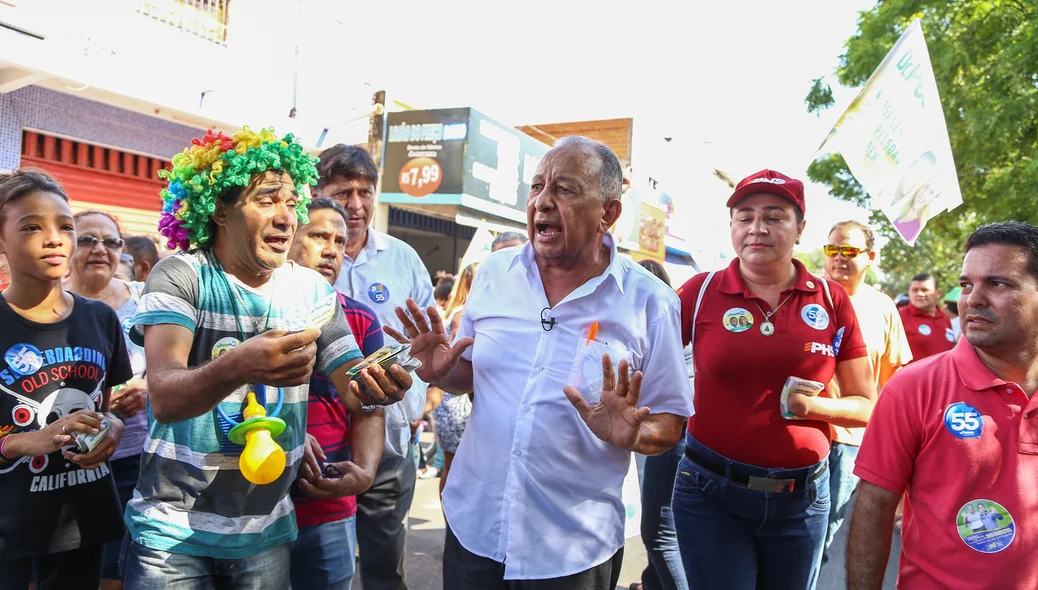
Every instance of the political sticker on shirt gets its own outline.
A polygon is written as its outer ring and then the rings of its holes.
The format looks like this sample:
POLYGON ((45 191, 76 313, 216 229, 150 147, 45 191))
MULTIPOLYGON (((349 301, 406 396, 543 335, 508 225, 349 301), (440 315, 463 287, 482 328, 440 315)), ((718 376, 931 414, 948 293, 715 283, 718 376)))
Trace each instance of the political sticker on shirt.
POLYGON ((809 304, 802 307, 801 316, 804 322, 809 326, 817 330, 824 330, 829 326, 830 320, 829 315, 825 309, 819 304, 809 304))
POLYGON ((845 327, 841 327, 837 332, 832 344, 834 356, 838 356, 845 330, 845 327))
POLYGON ((724 313, 723 320, 723 324, 726 330, 736 333, 744 332, 750 328, 754 323, 752 314, 747 309, 741 308, 731 308, 724 313))
POLYGON ((956 519, 956 527, 958 534, 967 546, 978 552, 990 554, 999 552, 1009 547, 1015 537, 1015 525, 1014 520, 1007 510, 1000 504, 986 499, 968 501, 960 510, 956 519))
POLYGON ((36 347, 31 344, 25 343, 19 343, 8 349, 4 356, 4 359, 8 366, 8 370, 17 377, 35 374, 43 366, 43 357, 41 351, 36 347))
POLYGON ((950 405, 946 410, 944 414, 944 423, 947 430, 956 437, 964 439, 981 437, 983 429, 983 417, 976 408, 963 402, 959 402, 950 405))
POLYGON ((215 359, 230 350, 236 347, 240 342, 239 340, 233 337, 226 337, 218 340, 213 346, 211 354, 211 358, 215 359))
POLYGON ((310 309, 309 318, 307 322, 307 329, 315 328, 319 329, 324 327, 332 320, 339 300, 334 292, 318 302, 310 309))
POLYGON ((372 302, 378 304, 382 304, 388 302, 390 295, 388 287, 381 283, 372 283, 368 289, 368 295, 372 302))
POLYGON ((931 327, 926 324, 920 324, 918 328, 918 332, 922 335, 927 336, 931 335, 932 331, 931 327))
POLYGON ((947 329, 946 330, 946 338, 950 343, 954 343, 955 341, 955 337, 953 329, 949 328, 947 329))

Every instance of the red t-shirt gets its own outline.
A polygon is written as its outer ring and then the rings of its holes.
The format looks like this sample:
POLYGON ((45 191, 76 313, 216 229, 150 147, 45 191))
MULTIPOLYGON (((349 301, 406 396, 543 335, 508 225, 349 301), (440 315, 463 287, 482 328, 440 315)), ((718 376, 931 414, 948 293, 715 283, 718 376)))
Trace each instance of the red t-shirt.
MULTIPOLYGON (((828 280, 832 303, 827 300, 819 278, 810 274, 799 261, 793 260, 798 274, 797 284, 780 295, 780 305, 772 317, 775 332, 767 337, 759 330, 765 316, 758 308, 770 311, 769 304, 748 291, 739 271, 738 258, 728 268, 717 273, 708 286, 696 319, 694 416, 688 421, 688 431, 702 444, 734 461, 770 468, 798 468, 816 464, 829 454, 831 429, 827 422, 788 420, 781 416, 780 395, 787 378, 793 376, 828 384, 833 379, 837 362, 868 355, 848 294, 838 283, 828 280)), ((696 275, 677 291, 682 303, 682 331, 685 345, 690 341, 693 311, 706 274, 696 275)), ((827 387, 820 395, 829 395, 827 387)))
POLYGON ((1018 385, 1001 380, 985 366, 964 338, 952 352, 916 363, 898 372, 886 385, 869 422, 856 462, 855 475, 896 495, 908 491, 904 521, 898 585, 902 588, 954 588, 962 590, 986 588, 1038 588, 1038 484, 1038 395, 1029 400, 1018 385))
POLYGON ((908 339, 912 353, 914 362, 933 355, 950 350, 955 346, 955 338, 951 323, 951 319, 938 309, 935 315, 929 315, 910 304, 902 307, 899 311, 908 339))
MULTIPOLYGON (((314 371, 310 383, 307 419, 307 432, 316 438, 326 456, 326 464, 351 460, 349 415, 332 382, 319 371, 314 371)), ((354 515, 357 510, 356 496, 350 496, 322 499, 307 495, 295 483, 292 489, 292 497, 295 507, 298 527, 313 526, 345 519, 354 515)), ((374 312, 363 304, 340 293, 338 297, 351 330, 363 354, 368 357, 384 345, 381 326, 374 312)))

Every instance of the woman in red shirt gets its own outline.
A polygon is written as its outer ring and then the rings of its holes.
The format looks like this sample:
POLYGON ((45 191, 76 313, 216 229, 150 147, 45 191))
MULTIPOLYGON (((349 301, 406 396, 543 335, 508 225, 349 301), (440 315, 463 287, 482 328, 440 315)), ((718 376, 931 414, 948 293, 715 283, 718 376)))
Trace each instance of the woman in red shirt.
POLYGON ((865 426, 876 397, 866 350, 849 298, 840 284, 813 276, 791 254, 805 227, 803 183, 775 171, 764 170, 741 181, 729 201, 732 243, 738 256, 726 270, 695 276, 680 289, 684 343, 692 342, 695 377, 695 415, 689 419, 685 455, 679 465, 673 501, 675 522, 689 587, 806 589, 813 587, 819 569, 830 504, 827 462, 833 424, 850 427, 865 426), (829 384, 836 379, 839 390, 829 384))

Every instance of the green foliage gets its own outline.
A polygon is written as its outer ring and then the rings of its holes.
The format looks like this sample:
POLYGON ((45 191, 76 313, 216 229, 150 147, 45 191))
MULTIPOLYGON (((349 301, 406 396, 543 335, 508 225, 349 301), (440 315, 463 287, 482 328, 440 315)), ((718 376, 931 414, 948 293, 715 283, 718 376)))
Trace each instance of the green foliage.
POLYGON ((802 262, 811 273, 819 276, 823 275, 825 267, 825 255, 823 249, 820 247, 813 250, 802 252, 795 252, 794 257, 802 262))
POLYGON ((824 82, 824 79, 820 77, 813 80, 812 87, 805 100, 810 113, 817 114, 835 103, 830 86, 824 82))
MULTIPOLYGON (((963 205, 930 221, 913 248, 908 247, 882 215, 874 212, 871 221, 878 232, 891 240, 881 253, 881 267, 888 281, 880 286, 889 291, 903 291, 911 276, 922 271, 932 272, 946 291, 957 284, 964 240, 978 225, 1012 218, 1038 224, 1038 9, 1032 0, 879 0, 871 10, 861 12, 856 33, 846 43, 835 74, 843 86, 862 86, 914 17, 920 16, 941 98, 964 201, 963 205)), ((826 155, 810 165, 808 172, 810 179, 827 185, 833 196, 868 208, 869 198, 850 173, 841 155, 826 155)), ((820 78, 815 80, 806 99, 808 112, 816 113, 832 105, 832 94, 820 78)))

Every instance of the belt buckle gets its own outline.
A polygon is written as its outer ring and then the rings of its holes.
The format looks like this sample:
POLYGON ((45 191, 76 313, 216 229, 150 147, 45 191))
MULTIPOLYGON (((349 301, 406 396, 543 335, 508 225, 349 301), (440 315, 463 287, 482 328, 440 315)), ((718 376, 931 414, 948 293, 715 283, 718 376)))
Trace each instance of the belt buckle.
POLYGON ((747 488, 751 490, 769 493, 793 493, 796 479, 781 479, 773 477, 766 477, 748 476, 747 488))

